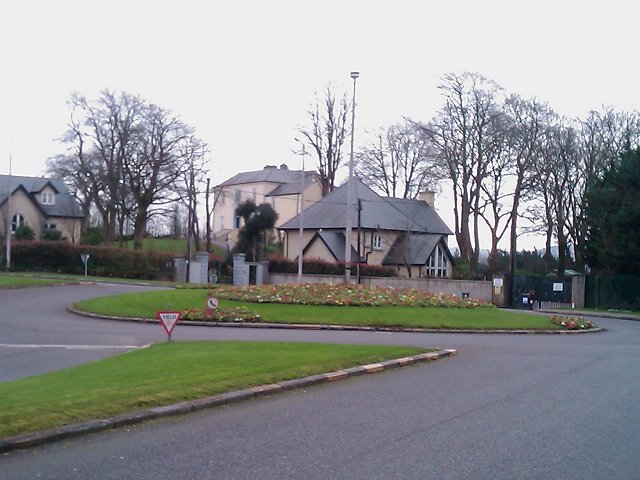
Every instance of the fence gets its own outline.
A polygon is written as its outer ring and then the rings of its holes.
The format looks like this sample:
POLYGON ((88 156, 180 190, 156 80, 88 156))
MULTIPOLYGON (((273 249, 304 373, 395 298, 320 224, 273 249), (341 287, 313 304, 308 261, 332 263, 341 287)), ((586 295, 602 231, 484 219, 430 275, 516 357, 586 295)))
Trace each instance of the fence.
POLYGON ((624 276, 618 276, 614 277, 595 275, 590 275, 586 277, 586 291, 585 306, 590 308, 607 309, 634 310, 640 310, 640 277, 624 276))

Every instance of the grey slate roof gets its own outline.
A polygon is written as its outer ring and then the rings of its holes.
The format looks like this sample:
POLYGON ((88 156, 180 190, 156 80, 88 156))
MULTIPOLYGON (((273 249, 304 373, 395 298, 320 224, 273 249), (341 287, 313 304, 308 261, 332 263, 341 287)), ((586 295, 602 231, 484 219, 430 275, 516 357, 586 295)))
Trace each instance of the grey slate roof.
POLYGON ((7 200, 9 192, 13 192, 22 187, 31 198, 32 200, 45 215, 51 217, 75 217, 80 218, 84 217, 75 199, 68 191, 67 187, 61 179, 54 178, 34 177, 0 175, 0 206, 7 200), (37 201, 35 195, 40 192, 48 183, 56 192, 55 205, 43 205, 37 201), (9 178, 12 180, 9 185, 9 178))
MULTIPOLYGON (((297 170, 291 170, 274 167, 267 167, 261 170, 239 173, 218 185, 219 186, 229 186, 243 184, 264 182, 280 184, 289 184, 300 183, 300 179, 301 171, 297 170)), ((311 172, 307 172, 309 175, 311 172)))
MULTIPOLYGON (((405 264, 418 265, 425 265, 433 252, 436 246, 441 241, 442 236, 438 234, 428 234, 424 235, 403 235, 398 237, 383 260, 381 265, 401 265, 405 264)), ((451 259, 451 255, 443 241, 443 246, 451 259)))
MULTIPOLYGON (((314 236, 304 249, 305 251, 316 241, 321 240, 326 246, 337 261, 344 262, 345 260, 345 235, 340 232, 327 232, 319 231, 314 236)), ((357 252, 352 246, 351 257, 352 261, 357 262, 360 260, 357 252)))
MULTIPOLYGON (((353 193, 354 211, 352 217, 352 227, 357 227, 358 221, 356 208, 357 200, 361 200, 362 209, 361 214, 361 228, 369 229, 429 233, 445 235, 452 235, 451 231, 438 215, 434 208, 421 201, 382 197, 365 185, 359 179, 353 178, 353 193)), ((346 228, 347 182, 304 211, 303 228, 308 229, 331 229, 346 228)), ((283 230, 299 228, 300 216, 296 216, 278 228, 283 230)))

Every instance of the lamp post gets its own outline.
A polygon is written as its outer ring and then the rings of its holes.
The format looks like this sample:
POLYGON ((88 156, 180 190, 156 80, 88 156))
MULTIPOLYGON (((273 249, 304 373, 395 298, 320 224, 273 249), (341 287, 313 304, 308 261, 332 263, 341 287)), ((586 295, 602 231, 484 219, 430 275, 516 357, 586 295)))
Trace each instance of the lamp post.
POLYGON ((352 119, 351 128, 350 153, 349 166, 349 174, 347 188, 347 206, 345 244, 345 285, 350 283, 351 256, 352 216, 352 207, 353 187, 352 183, 353 175, 353 163, 354 137, 355 117, 356 95, 356 80, 359 76, 359 72, 354 71, 349 74, 353 81, 352 119))
POLYGON ((12 195, 12 157, 10 153, 9 160, 9 167, 8 186, 7 191, 8 195, 7 200, 7 212, 5 221, 6 225, 5 250, 6 270, 9 271, 11 262, 11 245, 12 223, 11 205, 12 195))
POLYGON ((302 145, 302 163, 301 178, 300 189, 301 187, 300 196, 299 216, 300 214, 299 222, 299 242, 298 265, 298 270, 297 274, 298 278, 298 284, 303 282, 302 276, 303 270, 303 231, 304 209, 304 199, 305 177, 305 167, 306 145, 297 138, 293 139, 302 145))

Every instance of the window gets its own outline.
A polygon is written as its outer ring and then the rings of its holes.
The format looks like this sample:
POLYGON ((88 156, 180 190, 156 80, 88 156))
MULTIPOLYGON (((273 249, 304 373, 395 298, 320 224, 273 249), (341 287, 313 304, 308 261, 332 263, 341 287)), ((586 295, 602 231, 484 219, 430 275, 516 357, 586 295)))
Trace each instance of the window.
POLYGON ((224 216, 221 216, 220 219, 220 229, 223 230, 224 228, 224 216))
POLYGON ((44 205, 53 205, 54 203, 54 194, 50 192, 43 192, 41 196, 41 203, 44 205))
POLYGON ((427 264, 425 268, 425 272, 426 276, 433 277, 438 277, 443 278, 447 277, 448 269, 448 263, 447 258, 444 251, 439 244, 438 244, 429 258, 427 264))
POLYGON ((242 199, 242 192, 240 189, 236 189, 235 192, 235 203, 237 204, 241 203, 242 199))
POLYGON ((234 228, 240 228, 241 224, 241 217, 239 216, 235 216, 234 219, 234 228))
POLYGON ((218 202, 216 202, 220 205, 224 205, 225 203, 225 196, 223 191, 220 191, 218 195, 218 202))
POLYGON ((256 187, 253 187, 252 190, 252 198, 255 203, 257 195, 257 191, 256 187))
POLYGON ((15 233, 16 229, 26 224, 25 219, 23 215, 19 213, 16 213, 12 218, 11 231, 15 233))
POLYGON ((44 230, 56 230, 56 224, 52 223, 45 223, 43 226, 44 230))
POLYGON ((276 209, 275 208, 276 202, 276 198, 277 197, 273 196, 271 198, 271 204, 272 208, 276 209))
POLYGON ((373 237, 373 242, 372 244, 374 249, 377 250, 382 250, 382 236, 378 234, 374 234, 373 237))

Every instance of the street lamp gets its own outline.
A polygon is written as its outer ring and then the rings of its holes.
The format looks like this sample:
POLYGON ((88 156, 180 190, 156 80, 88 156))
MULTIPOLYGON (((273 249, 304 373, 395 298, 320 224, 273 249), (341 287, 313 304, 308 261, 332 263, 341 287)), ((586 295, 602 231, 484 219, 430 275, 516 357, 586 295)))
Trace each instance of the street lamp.
POLYGON ((349 164, 349 175, 347 187, 347 206, 345 244, 345 284, 350 284, 351 254, 352 216, 352 207, 353 187, 352 183, 353 175, 353 165, 354 161, 353 157, 354 143, 355 112, 356 100, 356 80, 359 76, 359 72, 354 71, 349 74, 353 81, 352 119, 351 128, 350 155, 349 164))
POLYGON ((299 244, 298 267, 298 283, 302 284, 303 256, 303 230, 304 208, 304 199, 305 177, 305 167, 306 145, 297 138, 293 139, 302 145, 302 165, 300 191, 299 234, 299 244))

